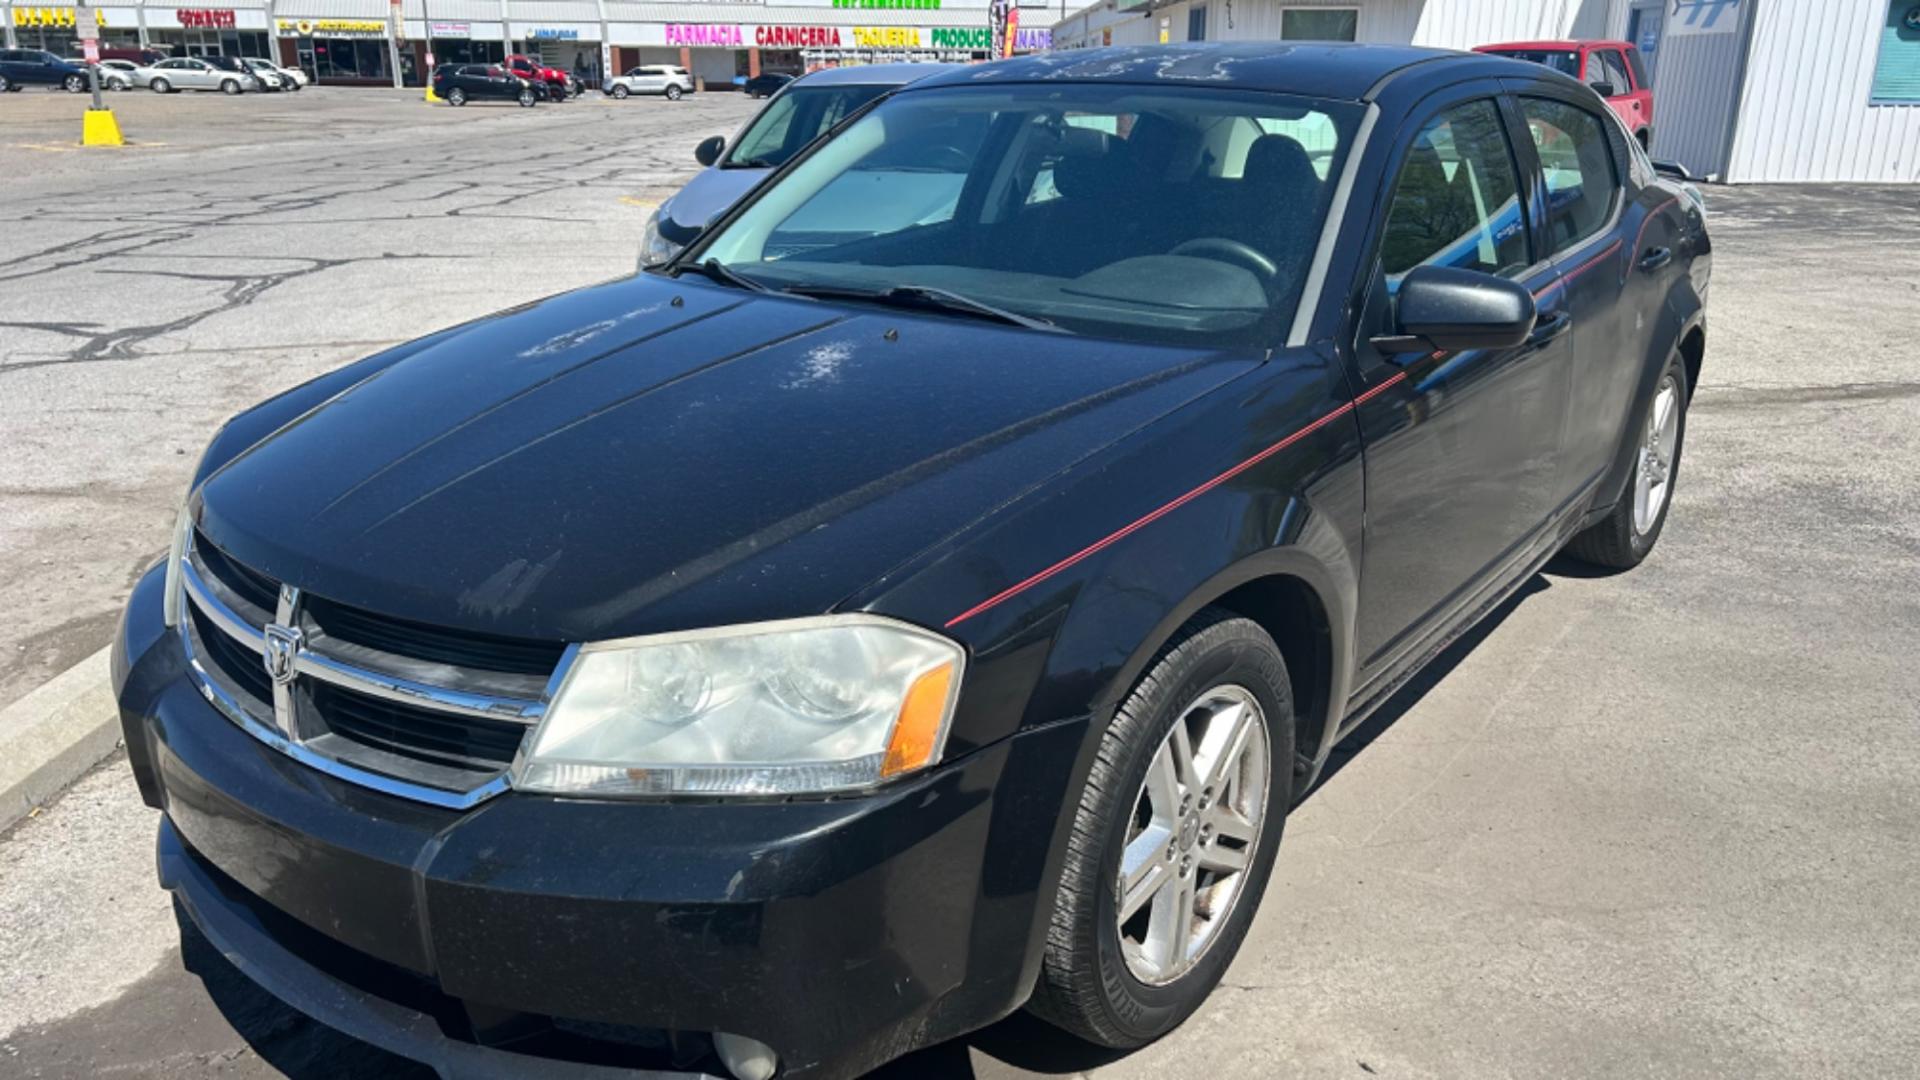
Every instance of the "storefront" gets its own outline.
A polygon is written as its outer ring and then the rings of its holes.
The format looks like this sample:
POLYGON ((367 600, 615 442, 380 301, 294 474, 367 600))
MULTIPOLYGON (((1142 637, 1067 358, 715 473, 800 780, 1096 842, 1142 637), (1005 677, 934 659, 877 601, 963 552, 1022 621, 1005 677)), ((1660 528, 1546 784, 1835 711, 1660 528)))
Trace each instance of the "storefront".
POLYGON ((393 72, 388 23, 383 20, 361 19, 276 19, 275 31, 279 41, 281 63, 301 67, 316 83, 338 85, 392 85, 393 72))
POLYGON ((175 56, 240 56, 265 58, 269 56, 269 26, 264 9, 147 7, 142 11, 148 46, 175 56))
MULTIPOLYGON (((61 56, 78 56, 81 48, 77 32, 77 14, 75 8, 28 6, 11 7, 6 20, 6 32, 12 48, 43 49, 61 56)), ((138 13, 134 8, 105 7, 96 9, 101 41, 108 45, 137 46, 139 42, 138 13)))
POLYGON ((568 72, 590 85, 598 85, 601 62, 601 25, 597 22, 512 23, 511 34, 516 52, 535 57, 545 66, 568 72))
POLYGON ((426 45, 432 64, 501 63, 506 55, 504 24, 497 21, 488 22, 435 20, 418 24, 409 19, 409 36, 421 31, 425 32, 426 45))

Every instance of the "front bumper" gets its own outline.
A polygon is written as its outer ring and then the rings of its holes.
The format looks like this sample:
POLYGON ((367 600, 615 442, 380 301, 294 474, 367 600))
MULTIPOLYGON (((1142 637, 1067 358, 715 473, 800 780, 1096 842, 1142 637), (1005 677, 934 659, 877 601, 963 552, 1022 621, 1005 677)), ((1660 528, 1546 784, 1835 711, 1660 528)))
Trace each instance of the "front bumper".
POLYGON ((786 1076, 852 1076, 911 1050, 985 1025, 1020 1006, 1033 985, 1057 861, 1055 837, 1086 723, 1059 723, 1001 741, 915 779, 866 797, 775 802, 595 801, 507 793, 464 812, 431 807, 353 785, 304 766, 249 736, 213 710, 185 677, 177 638, 161 626, 158 572, 138 584, 116 641, 115 680, 130 756, 145 798, 163 811, 161 878, 220 949, 276 995, 348 1033, 463 1077, 498 1067, 517 1075, 558 1058, 622 1066, 701 1067, 700 1044, 712 1032, 733 1032, 771 1045, 786 1076))

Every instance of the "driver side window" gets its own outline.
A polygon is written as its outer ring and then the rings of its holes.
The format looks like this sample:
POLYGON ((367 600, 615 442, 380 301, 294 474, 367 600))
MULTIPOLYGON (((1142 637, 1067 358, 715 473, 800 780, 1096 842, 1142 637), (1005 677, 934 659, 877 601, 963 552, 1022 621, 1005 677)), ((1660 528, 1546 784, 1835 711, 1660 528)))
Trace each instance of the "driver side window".
POLYGON ((1389 207, 1381 256, 1390 287, 1396 286, 1400 276, 1420 265, 1440 265, 1514 277, 1532 263, 1517 171, 1500 112, 1491 100, 1483 99, 1448 108, 1422 127, 1407 150, 1389 207))

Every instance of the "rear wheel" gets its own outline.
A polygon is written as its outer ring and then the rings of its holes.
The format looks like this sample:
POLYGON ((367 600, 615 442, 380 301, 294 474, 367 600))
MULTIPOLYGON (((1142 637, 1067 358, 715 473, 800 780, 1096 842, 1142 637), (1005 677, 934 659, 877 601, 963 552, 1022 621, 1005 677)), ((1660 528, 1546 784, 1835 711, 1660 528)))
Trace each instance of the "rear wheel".
POLYGON ((676 84, 670 84, 665 91, 665 95, 669 101, 678 101, 682 96, 682 89, 676 84))
POLYGON ((166 94, 171 92, 171 86, 168 80, 164 78, 154 78, 150 84, 150 89, 159 94, 166 94))
POLYGON ((453 106, 464 106, 467 101, 467 94, 463 89, 456 87, 447 93, 446 100, 453 106))
POLYGON ((1077 808, 1032 1008, 1042 1018, 1093 1042, 1115 1048, 1137 1047, 1168 1032, 1196 1009, 1220 979, 1244 938, 1272 868, 1290 801, 1295 717, 1285 662, 1269 635, 1254 622, 1211 607, 1196 615, 1161 652, 1115 715, 1103 738, 1077 808))
POLYGON ((242 88, 238 81, 230 79, 222 81, 220 88, 223 93, 230 96, 242 93, 242 88))
POLYGON ((523 88, 520 92, 517 98, 518 104, 524 108, 533 108, 536 104, 536 97, 533 91, 529 88, 523 88))
POLYGON ((15 89, 12 83, 4 75, 0 75, 0 92, 9 92, 15 89))
POLYGON ((618 85, 613 88, 612 95, 615 99, 624 100, 629 96, 630 91, 625 85, 618 85))
POLYGON ((1628 569, 1637 565, 1650 553, 1663 528, 1670 505, 1683 443, 1689 386, 1681 359, 1676 353, 1657 382, 1639 429, 1631 476, 1620 498, 1605 518, 1573 538, 1565 548, 1569 554, 1590 564, 1615 569, 1628 569))

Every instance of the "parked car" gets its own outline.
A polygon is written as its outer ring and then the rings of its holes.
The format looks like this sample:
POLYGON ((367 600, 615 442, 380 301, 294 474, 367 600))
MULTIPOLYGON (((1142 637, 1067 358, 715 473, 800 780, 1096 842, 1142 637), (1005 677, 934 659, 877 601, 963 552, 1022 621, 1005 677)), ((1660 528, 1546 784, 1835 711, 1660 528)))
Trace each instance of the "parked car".
POLYGON ((215 433, 184 496, 169 556, 137 581, 116 635, 111 669, 131 769, 159 819, 159 879, 220 955, 317 1018, 451 1075, 557 1074, 570 1063, 842 1079, 1022 1008, 1106 1048, 1141 1047, 1192 1014, 1236 956, 1273 870, 1289 809, 1316 782, 1338 742, 1561 549, 1612 570, 1646 559, 1668 521, 1690 393, 1701 376, 1711 249, 1700 218, 1583 86, 1531 64, 1409 47, 1207 43, 1049 54, 952 69, 906 86, 791 160, 666 266, 441 331, 341 368, 240 413, 215 433), (857 229, 808 227, 811 200, 856 189, 869 211, 857 229), (929 215, 915 175, 960 173, 966 197, 929 215), (1544 173, 1529 131, 1568 139, 1571 173, 1544 173))
POLYGON ((1651 82, 1637 47, 1630 42, 1613 40, 1554 40, 1480 45, 1475 51, 1545 64, 1567 75, 1585 82, 1603 97, 1642 146, 1650 149, 1654 106, 1651 82))
POLYGON ((505 65, 514 75, 531 83, 537 88, 544 88, 547 95, 552 101, 564 101, 570 96, 569 76, 561 70, 542 64, 538 58, 512 53, 505 58, 505 65))
POLYGON ((685 68, 668 65, 642 65, 608 81, 606 93, 620 100, 638 94, 661 95, 672 101, 678 101, 683 95, 693 93, 696 86, 685 68))
POLYGON ((142 67, 129 59, 104 59, 98 64, 101 90, 122 91, 145 85, 142 67))
POLYGON ((202 58, 190 57, 176 57, 161 61, 148 70, 146 85, 155 92, 164 94, 182 90, 216 90, 231 95, 261 89, 261 83, 249 71, 237 70, 216 62, 233 58, 219 57, 202 58))
POLYGON ((750 98, 769 98, 796 78, 790 74, 771 72, 765 72, 748 79, 742 85, 742 89, 750 98))
POLYGON ((18 92, 23 86, 36 84, 59 87, 73 93, 86 92, 89 87, 86 67, 62 59, 50 52, 36 49, 0 49, 0 92, 18 92))
POLYGON ((482 99, 514 100, 523 107, 533 107, 542 93, 534 83, 497 64, 450 64, 437 66, 433 73, 434 94, 453 106, 464 106, 469 100, 482 99))
POLYGON ((242 63, 272 89, 288 91, 297 91, 306 85, 307 81, 305 73, 296 68, 284 68, 268 60, 260 58, 240 58, 242 63))
POLYGON ((876 97, 934 73, 949 70, 951 65, 927 63, 889 63, 826 69, 789 81, 731 142, 715 135, 696 146, 693 156, 705 168, 651 214, 645 226, 638 263, 642 267, 665 262, 708 223, 817 136, 876 97))
MULTIPOLYGON (((98 54, 103 62, 107 60, 126 60, 138 67, 148 66, 168 58, 170 54, 159 49, 120 45, 111 45, 103 43, 98 47, 98 54)), ((68 57, 70 63, 85 64, 78 55, 68 57)), ((77 50, 80 46, 77 41, 72 47, 77 50)))

